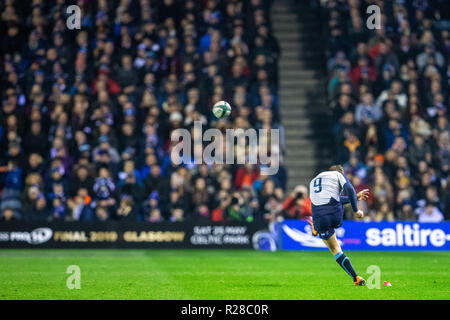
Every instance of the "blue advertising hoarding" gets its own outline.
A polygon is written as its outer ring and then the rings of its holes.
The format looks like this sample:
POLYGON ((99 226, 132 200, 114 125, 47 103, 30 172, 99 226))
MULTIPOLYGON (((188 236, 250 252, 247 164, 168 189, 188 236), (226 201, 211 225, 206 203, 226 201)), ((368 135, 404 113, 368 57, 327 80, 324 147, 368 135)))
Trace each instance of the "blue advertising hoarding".
MULTIPOLYGON (((337 238, 343 250, 440 250, 450 250, 450 222, 436 223, 400 222, 368 222, 344 221, 342 227, 336 230, 337 238)), ((279 225, 279 230, 281 237, 281 245, 283 250, 325 250, 326 246, 320 238, 312 236, 311 231, 311 227, 304 220, 286 220, 279 225)))

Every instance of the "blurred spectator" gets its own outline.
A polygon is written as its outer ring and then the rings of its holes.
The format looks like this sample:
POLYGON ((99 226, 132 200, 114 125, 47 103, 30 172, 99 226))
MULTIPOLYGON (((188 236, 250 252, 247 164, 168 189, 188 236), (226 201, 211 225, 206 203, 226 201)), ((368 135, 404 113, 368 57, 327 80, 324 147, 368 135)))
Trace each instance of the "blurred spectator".
POLYGON ((308 190, 304 185, 299 185, 292 191, 284 201, 282 205, 282 209, 284 212, 284 217, 291 219, 305 219, 312 215, 311 201, 308 195, 308 190))
POLYGON ((6 167, 1 168, 1 173, 5 182, 3 182, 4 186, 1 195, 1 200, 0 209, 2 212, 6 209, 14 210, 14 216, 19 215, 22 209, 21 196, 21 191, 23 186, 22 175, 22 170, 15 159, 10 159, 6 167))
POLYGON ((68 208, 70 211, 68 215, 66 215, 66 221, 88 221, 93 220, 94 211, 92 199, 88 194, 87 188, 80 188, 77 193, 74 197, 68 200, 68 208))
POLYGON ((11 221, 17 221, 18 219, 18 217, 14 214, 14 210, 10 208, 4 208, 0 217, 0 221, 6 222, 11 221))
POLYGON ((136 207, 134 203, 133 197, 127 194, 123 195, 116 211, 115 212, 115 218, 116 220, 125 221, 136 221, 137 219, 136 207))
POLYGON ((416 213, 418 216, 418 221, 421 222, 441 222, 444 218, 440 210, 436 207, 431 202, 427 202, 425 206, 424 207, 420 207, 416 209, 416 213))

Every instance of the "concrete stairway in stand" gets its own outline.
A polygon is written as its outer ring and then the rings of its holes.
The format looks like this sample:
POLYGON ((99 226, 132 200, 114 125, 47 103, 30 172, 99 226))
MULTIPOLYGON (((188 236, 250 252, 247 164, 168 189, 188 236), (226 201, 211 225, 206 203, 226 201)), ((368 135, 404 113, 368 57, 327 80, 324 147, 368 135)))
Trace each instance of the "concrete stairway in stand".
POLYGON ((285 129, 286 154, 284 158, 288 173, 288 190, 299 184, 308 185, 311 178, 320 171, 330 165, 332 158, 331 113, 327 105, 323 43, 321 39, 320 22, 316 12, 310 5, 310 1, 275 0, 271 9, 271 18, 273 30, 281 48, 281 57, 279 63, 279 72, 280 80, 279 93, 281 121, 285 129))

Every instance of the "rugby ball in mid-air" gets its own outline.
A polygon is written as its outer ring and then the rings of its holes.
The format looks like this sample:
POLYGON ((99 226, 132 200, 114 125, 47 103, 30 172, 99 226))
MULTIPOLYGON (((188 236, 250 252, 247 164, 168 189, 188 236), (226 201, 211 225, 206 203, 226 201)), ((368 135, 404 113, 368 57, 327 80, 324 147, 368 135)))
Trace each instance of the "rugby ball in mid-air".
POLYGON ((215 103, 212 109, 213 114, 218 118, 223 118, 229 116, 231 112, 231 108, 230 104, 225 101, 220 101, 215 103))

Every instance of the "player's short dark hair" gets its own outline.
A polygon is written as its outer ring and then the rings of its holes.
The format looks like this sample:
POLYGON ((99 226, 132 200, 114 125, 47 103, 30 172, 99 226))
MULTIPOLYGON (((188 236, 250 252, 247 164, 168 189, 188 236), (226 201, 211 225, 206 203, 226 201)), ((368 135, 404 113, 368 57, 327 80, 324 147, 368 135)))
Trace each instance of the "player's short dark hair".
POLYGON ((343 174, 344 174, 344 169, 342 165, 332 165, 329 169, 329 171, 337 171, 343 174))

